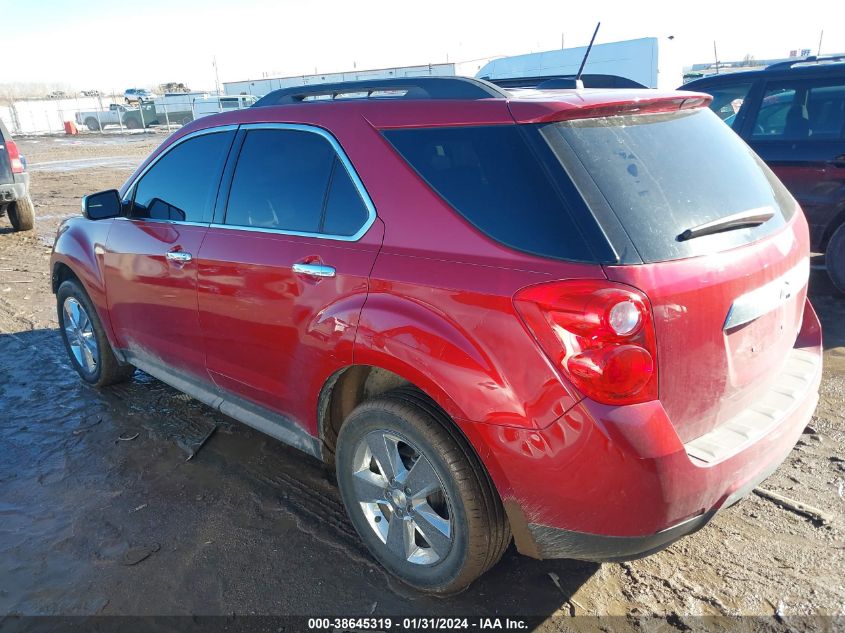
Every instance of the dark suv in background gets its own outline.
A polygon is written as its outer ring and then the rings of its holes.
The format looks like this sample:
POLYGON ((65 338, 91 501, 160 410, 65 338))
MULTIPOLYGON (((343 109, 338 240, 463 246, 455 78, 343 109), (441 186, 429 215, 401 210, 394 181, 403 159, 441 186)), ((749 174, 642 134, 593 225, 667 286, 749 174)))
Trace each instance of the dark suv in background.
POLYGON ((29 176, 27 172, 25 159, 20 155, 18 148, 2 121, 0 121, 0 217, 7 214, 14 229, 19 231, 30 230, 34 227, 34 208, 28 192, 29 184, 29 176))
POLYGON ((681 89, 712 94, 711 109, 737 132, 774 171, 800 203, 809 222, 812 250, 824 253, 829 276, 840 291, 845 292, 845 57, 810 58, 774 64, 760 70, 716 75, 689 82, 681 89))

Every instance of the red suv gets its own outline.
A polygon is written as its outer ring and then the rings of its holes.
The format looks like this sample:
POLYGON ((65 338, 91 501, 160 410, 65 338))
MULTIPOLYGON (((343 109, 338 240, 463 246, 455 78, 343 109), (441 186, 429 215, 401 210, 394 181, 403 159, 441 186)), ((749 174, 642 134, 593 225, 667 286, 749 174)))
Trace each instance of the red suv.
POLYGON ((504 91, 488 83, 462 78, 425 78, 303 87, 272 92, 250 109, 201 118, 170 136, 120 189, 87 196, 82 214, 60 227, 51 263, 62 335, 74 367, 85 381, 98 387, 129 378, 136 367, 217 409, 333 465, 350 519, 374 556, 398 578, 426 592, 457 592, 496 563, 512 539, 526 556, 612 561, 644 556, 697 529, 772 472, 789 453, 815 408, 821 372, 821 327, 806 295, 809 247, 807 224, 797 204, 763 162, 707 108, 707 95, 629 90, 504 91))

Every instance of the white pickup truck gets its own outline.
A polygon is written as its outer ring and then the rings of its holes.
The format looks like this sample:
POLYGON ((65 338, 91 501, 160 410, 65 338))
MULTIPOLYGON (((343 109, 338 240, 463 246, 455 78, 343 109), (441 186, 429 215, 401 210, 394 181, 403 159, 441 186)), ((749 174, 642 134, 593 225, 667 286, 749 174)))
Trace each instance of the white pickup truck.
POLYGON ((140 107, 129 107, 119 104, 110 104, 109 109, 101 111, 81 111, 76 113, 75 118, 78 125, 83 125, 92 131, 100 130, 109 125, 118 125, 130 129, 140 129, 148 126, 156 121, 156 110, 153 103, 145 103, 140 107))

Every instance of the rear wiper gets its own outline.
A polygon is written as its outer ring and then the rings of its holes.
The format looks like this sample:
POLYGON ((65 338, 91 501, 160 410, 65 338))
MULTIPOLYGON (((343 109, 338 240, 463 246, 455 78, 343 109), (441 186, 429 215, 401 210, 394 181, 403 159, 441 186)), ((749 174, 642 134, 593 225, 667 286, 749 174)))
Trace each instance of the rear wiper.
POLYGON ((770 207, 763 207, 744 211, 687 229, 677 236, 677 241, 684 241, 711 234, 742 228, 759 226, 772 218, 775 214, 774 210, 770 207))

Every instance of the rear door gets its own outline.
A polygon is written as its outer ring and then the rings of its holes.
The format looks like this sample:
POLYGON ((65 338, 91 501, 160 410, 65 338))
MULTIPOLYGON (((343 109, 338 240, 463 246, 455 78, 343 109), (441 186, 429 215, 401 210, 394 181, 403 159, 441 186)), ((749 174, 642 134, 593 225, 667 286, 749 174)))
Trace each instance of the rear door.
POLYGON ((845 76, 837 78, 797 79, 778 79, 767 82, 759 108, 754 116, 748 116, 742 132, 744 138, 774 171, 800 203, 809 222, 813 245, 819 248, 827 227, 845 206, 845 76))
POLYGON ((239 136, 237 162, 226 167, 227 203, 220 205, 199 254, 199 316, 207 357, 207 371, 218 386, 295 420, 315 420, 316 399, 311 397, 334 371, 351 363, 356 324, 368 290, 368 278, 384 234, 368 195, 338 143, 323 129, 300 125, 260 124, 243 126, 239 136))
POLYGON ((204 377, 204 354, 197 316, 197 257, 210 220, 223 166, 235 134, 234 130, 218 129, 187 137, 170 148, 142 174, 130 190, 127 199, 132 201, 128 217, 115 220, 109 234, 105 251, 105 276, 111 320, 118 345, 133 356, 151 363, 188 372, 198 377, 204 377))
POLYGON ((640 261, 604 267, 609 279, 636 286, 648 295, 653 310, 657 343, 659 398, 683 441, 693 440, 743 410, 774 383, 795 343, 805 301, 809 250, 806 224, 789 193, 760 159, 707 108, 669 113, 633 115, 554 123, 541 131, 604 225, 608 207, 622 225, 640 261), (764 216, 768 220, 709 233, 699 228, 738 214, 764 216), (686 229, 699 229, 685 236, 686 229))

